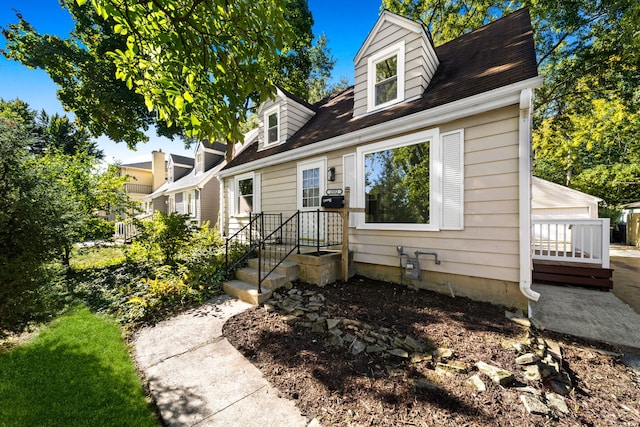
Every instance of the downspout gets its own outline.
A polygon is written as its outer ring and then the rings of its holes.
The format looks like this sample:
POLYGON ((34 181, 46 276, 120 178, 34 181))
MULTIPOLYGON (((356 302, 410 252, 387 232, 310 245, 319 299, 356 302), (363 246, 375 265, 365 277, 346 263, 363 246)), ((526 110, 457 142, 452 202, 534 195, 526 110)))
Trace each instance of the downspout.
POLYGON ((532 275, 531 226, 531 121, 533 98, 533 88, 526 88, 521 91, 519 109, 519 231, 520 275, 519 288, 522 294, 530 300, 536 301, 540 298, 540 294, 531 289, 532 275))

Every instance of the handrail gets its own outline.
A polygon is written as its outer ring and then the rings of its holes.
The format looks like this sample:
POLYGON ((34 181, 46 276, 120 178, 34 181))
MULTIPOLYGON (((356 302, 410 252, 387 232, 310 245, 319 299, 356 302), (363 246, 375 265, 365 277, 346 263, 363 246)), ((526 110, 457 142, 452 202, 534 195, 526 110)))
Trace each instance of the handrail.
POLYGON ((602 268, 609 268, 610 264, 609 253, 609 218, 595 218, 591 219, 533 219, 532 259, 563 261, 579 263, 588 263, 601 264, 602 268))
POLYGON ((242 227, 231 236, 225 240, 225 270, 227 274, 235 270, 235 268, 247 259, 257 248, 257 242, 253 240, 254 229, 262 216, 261 212, 256 214, 251 214, 249 222, 242 227), (247 240, 249 245, 245 253, 236 260, 233 264, 229 265, 229 245, 236 241, 239 243, 246 243, 247 240), (249 238, 246 239, 246 235, 247 229, 249 238), (241 240, 240 236, 245 236, 245 238, 241 240))

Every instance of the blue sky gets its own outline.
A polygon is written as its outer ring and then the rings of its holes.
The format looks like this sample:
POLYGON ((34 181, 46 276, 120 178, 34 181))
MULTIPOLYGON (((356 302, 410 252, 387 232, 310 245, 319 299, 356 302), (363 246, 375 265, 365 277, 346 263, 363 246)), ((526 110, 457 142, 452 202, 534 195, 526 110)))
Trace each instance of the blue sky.
MULTIPOLYGON (((335 80, 345 77, 353 84, 353 60, 360 46, 375 23, 380 11, 380 0, 308 0, 314 19, 314 35, 325 33, 329 41, 329 47, 336 61, 333 73, 335 80)), ((27 102, 32 109, 43 110, 50 114, 56 113, 65 114, 56 96, 56 86, 44 71, 29 69, 0 55, 0 98, 11 100, 18 97, 27 102)), ((4 27, 17 21, 13 9, 17 10, 41 33, 55 34, 62 37, 67 36, 73 27, 73 23, 67 11, 61 8, 56 0, 1 0, 0 5, 0 26, 4 27)), ((174 142, 150 134, 150 143, 139 145, 137 151, 129 151, 124 143, 117 144, 104 137, 98 139, 99 146, 106 152, 105 160, 110 161, 116 159, 125 162, 139 161, 149 157, 152 150, 159 149, 176 154, 191 155, 191 150, 185 150, 179 141, 174 142)), ((0 36, 0 47, 4 47, 4 38, 0 36)))

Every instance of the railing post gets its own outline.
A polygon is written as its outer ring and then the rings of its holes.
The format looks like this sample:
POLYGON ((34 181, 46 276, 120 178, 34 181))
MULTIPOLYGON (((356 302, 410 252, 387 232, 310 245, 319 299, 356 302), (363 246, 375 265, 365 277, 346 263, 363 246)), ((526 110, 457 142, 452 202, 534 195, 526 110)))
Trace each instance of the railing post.
POLYGON ((296 214, 297 216, 297 221, 296 240, 297 250, 297 254, 300 254, 300 220, 301 212, 299 209, 296 214))
POLYGON ((262 262, 261 247, 263 243, 262 238, 258 239, 258 294, 261 294, 261 284, 263 279, 261 274, 262 270, 262 262))
POLYGON ((601 256, 602 262, 602 268, 610 268, 610 242, 609 244, 610 218, 602 218, 602 240, 601 247, 602 252, 601 256))
POLYGON ((320 209, 317 209, 316 227, 316 241, 317 253, 319 257, 320 251, 320 209))

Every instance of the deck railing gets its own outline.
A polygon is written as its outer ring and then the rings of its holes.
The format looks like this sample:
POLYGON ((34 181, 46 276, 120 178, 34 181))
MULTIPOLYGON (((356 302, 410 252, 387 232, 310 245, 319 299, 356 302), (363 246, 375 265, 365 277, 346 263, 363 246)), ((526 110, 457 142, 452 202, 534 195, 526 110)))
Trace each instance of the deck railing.
MULTIPOLYGON (((125 242, 129 242, 131 241, 140 234, 136 226, 133 218, 126 218, 125 220, 119 221, 115 223, 115 227, 114 240, 122 240, 125 242)), ((149 213, 144 213, 142 214, 138 215, 134 218, 141 221, 151 220, 153 218, 153 214, 149 213)))
POLYGON ((599 218, 597 219, 533 219, 533 242, 532 259, 598 264, 603 268, 609 268, 609 218, 599 218))
POLYGON ((152 185, 141 184, 135 183, 125 183, 124 185, 124 189, 126 193, 145 194, 151 194, 153 189, 152 185))

